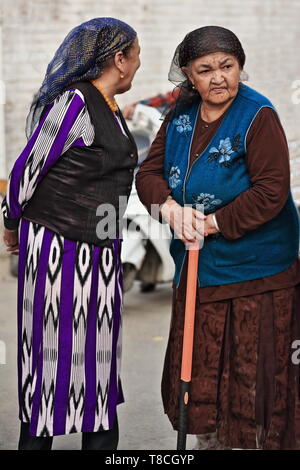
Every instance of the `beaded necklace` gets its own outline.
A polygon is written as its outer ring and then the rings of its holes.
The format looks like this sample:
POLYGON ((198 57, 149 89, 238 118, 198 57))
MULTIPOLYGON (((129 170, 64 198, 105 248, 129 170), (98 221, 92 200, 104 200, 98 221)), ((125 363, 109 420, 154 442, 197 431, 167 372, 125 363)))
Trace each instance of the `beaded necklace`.
POLYGON ((117 104, 114 98, 113 102, 112 102, 100 87, 94 84, 95 87, 99 90, 103 97, 106 102, 113 113, 116 113, 118 110, 119 109, 117 104))

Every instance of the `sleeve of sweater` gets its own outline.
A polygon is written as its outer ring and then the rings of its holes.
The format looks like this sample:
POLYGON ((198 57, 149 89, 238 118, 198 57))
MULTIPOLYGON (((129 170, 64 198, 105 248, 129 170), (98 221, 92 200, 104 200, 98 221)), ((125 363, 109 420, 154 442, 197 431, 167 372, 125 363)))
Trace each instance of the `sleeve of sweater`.
POLYGON ((246 160, 252 187, 242 193, 233 201, 215 212, 216 219, 221 232, 225 238, 233 240, 241 237, 248 232, 257 228, 273 218, 281 211, 287 199, 290 187, 290 177, 289 154, 286 137, 276 112, 270 108, 262 108, 253 122, 248 134, 246 160))
MULTIPOLYGON (((151 146, 148 156, 141 165, 136 177, 136 186, 139 197, 141 201, 145 206, 149 213, 151 213, 151 206, 153 204, 157 207, 164 203, 167 198, 172 192, 163 176, 165 144, 165 139, 167 123, 168 122, 164 121, 156 137, 151 146)), ((157 211, 152 212, 154 214, 161 222, 161 217, 156 216, 157 211)))

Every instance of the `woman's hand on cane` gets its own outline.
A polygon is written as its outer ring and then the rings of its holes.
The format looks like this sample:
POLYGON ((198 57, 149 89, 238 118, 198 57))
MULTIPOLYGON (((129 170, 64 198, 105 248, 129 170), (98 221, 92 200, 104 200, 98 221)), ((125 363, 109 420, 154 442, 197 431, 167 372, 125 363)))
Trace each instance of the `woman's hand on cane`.
POLYGON ((170 198, 162 205, 160 211, 163 218, 170 226, 174 231, 179 239, 183 241, 186 245, 196 241, 201 241, 204 236, 204 223, 206 216, 201 212, 191 207, 186 206, 182 207, 174 200, 170 198))
POLYGON ((19 254, 19 247, 18 234, 18 230, 12 230, 4 229, 3 240, 7 248, 7 251, 12 254, 17 255, 19 254))

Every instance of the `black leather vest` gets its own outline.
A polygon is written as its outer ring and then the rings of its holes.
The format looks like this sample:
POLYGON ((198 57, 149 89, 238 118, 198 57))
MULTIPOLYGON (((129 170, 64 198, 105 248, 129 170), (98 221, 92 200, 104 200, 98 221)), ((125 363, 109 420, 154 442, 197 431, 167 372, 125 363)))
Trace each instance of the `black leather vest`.
POLYGON ((38 185, 32 197, 24 209, 23 217, 40 224, 69 239, 88 242, 101 246, 111 246, 114 238, 119 235, 119 223, 125 212, 132 185, 134 168, 137 164, 137 148, 124 119, 120 113, 121 121, 128 138, 122 132, 119 125, 101 94, 94 85, 89 82, 78 82, 69 87, 79 89, 84 96, 95 132, 95 137, 92 145, 88 147, 72 147, 63 154, 38 185), (109 211, 102 210, 102 204, 109 204, 109 211), (96 215, 97 207, 101 210, 102 215, 96 215), (119 200, 120 195, 122 202, 120 207, 119 200))

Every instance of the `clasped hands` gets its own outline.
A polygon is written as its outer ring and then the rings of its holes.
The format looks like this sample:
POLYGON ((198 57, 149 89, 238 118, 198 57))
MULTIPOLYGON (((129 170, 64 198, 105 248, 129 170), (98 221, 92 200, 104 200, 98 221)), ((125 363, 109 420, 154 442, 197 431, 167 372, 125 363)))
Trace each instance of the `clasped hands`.
POLYGON ((180 206, 174 199, 168 199, 161 207, 160 211, 163 218, 170 226, 174 231, 179 239, 183 241, 186 244, 198 241, 202 241, 204 237, 218 232, 217 228, 216 228, 211 214, 206 216, 201 212, 191 207, 185 206, 180 206))
MULTIPOLYGON (((186 244, 187 244, 197 241, 202 241, 204 237, 219 232, 216 228, 211 214, 206 216, 201 212, 191 207, 185 206, 180 206, 174 199, 168 199, 162 206, 160 210, 163 218, 171 227, 179 238, 186 244)), ((18 230, 12 230, 4 229, 3 239, 8 251, 12 254, 17 255, 19 251, 18 230)))

